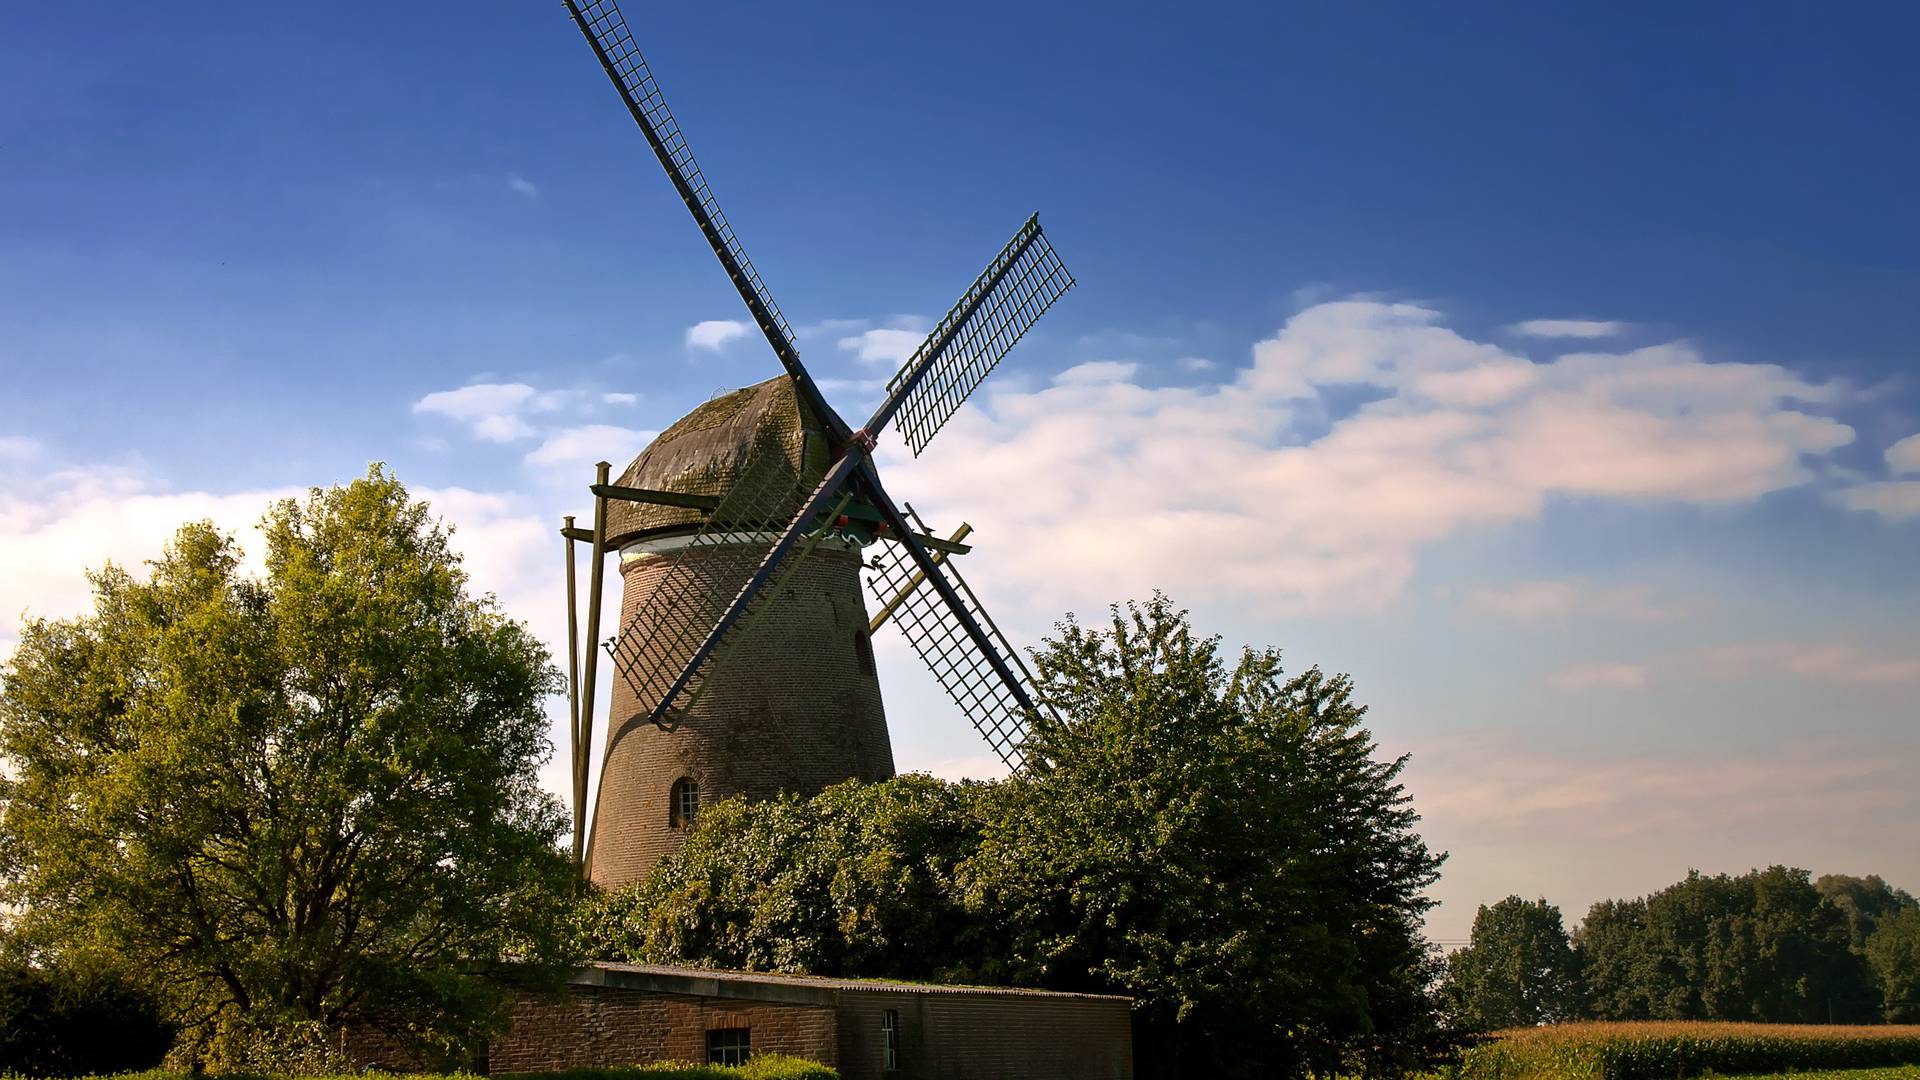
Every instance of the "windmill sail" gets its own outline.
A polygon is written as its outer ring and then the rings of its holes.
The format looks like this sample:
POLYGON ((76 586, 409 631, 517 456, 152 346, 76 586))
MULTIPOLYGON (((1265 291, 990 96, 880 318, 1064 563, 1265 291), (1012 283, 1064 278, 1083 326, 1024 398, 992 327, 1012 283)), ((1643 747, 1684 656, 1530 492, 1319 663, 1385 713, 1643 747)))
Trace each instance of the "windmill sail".
POLYGON ((1034 215, 971 285, 928 338, 888 384, 889 393, 911 383, 895 417, 900 430, 916 456, 1044 312, 1075 283, 1051 246, 1034 215))
POLYGON ((566 7, 627 104, 629 110, 761 330, 800 391, 801 397, 839 435, 845 435, 845 425, 827 404, 800 361, 794 345, 794 335, 722 211, 648 65, 614 0, 564 0, 566 7))
POLYGON ((689 707, 724 656, 724 649, 714 650, 694 669, 673 701, 668 694, 712 628, 722 619, 742 583, 761 566, 805 493, 800 491, 785 450, 781 446, 756 444, 717 506, 695 533, 675 540, 675 545, 651 556, 662 560, 658 584, 628 616, 610 651, 639 701, 655 707, 654 721, 671 731, 680 713, 671 706, 689 707))
POLYGON ((926 666, 999 757, 1015 772, 1025 768, 1024 746, 1029 727, 1032 678, 1013 647, 989 617, 951 558, 937 561, 935 572, 942 575, 998 656, 991 657, 927 579, 925 571, 902 544, 888 542, 869 563, 868 586, 890 622, 898 627, 926 666), (1011 685, 1001 672, 1010 671, 1022 685, 1011 685))

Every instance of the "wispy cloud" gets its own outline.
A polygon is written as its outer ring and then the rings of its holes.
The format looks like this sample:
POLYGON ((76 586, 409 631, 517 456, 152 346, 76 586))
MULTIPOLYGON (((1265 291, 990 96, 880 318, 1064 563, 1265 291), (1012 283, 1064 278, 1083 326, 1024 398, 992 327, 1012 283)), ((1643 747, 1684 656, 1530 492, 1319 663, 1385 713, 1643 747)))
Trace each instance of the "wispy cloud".
POLYGON ((630 406, 637 403, 639 399, 639 395, 629 392, 608 392, 601 395, 602 403, 618 406, 630 406))
POLYGON ((505 178, 505 184, 510 191, 531 200, 537 200, 540 196, 539 188, 532 182, 525 177, 517 173, 508 173, 505 178))
POLYGON ((1630 324, 1614 321, 1570 319, 1534 319, 1513 324, 1506 328, 1510 333, 1524 337, 1572 339, 1595 339, 1616 336, 1630 329, 1630 324))
POLYGON ((1530 621, 1567 618, 1575 616, 1596 616, 1641 621, 1652 621, 1672 618, 1679 613, 1675 606, 1656 602, 1650 588, 1641 585, 1611 586, 1573 580, 1533 580, 1476 588, 1467 594, 1466 603, 1470 608, 1483 613, 1513 620, 1530 621))
POLYGON ((525 414, 551 411, 559 407, 565 395, 557 392, 542 393, 526 383, 475 383, 452 390, 429 393, 413 404, 413 413, 438 415, 466 424, 475 438, 504 443, 532 436, 536 431, 525 419, 525 414))
POLYGON ((0 463, 14 463, 30 461, 39 457, 44 453, 44 446, 38 440, 23 436, 0 436, 0 463))
POLYGON ((616 474, 657 435, 656 431, 635 429, 612 425, 594 424, 562 429, 551 433, 523 459, 525 465, 557 477, 576 478, 583 484, 591 479, 593 466, 600 460, 610 461, 616 474))
POLYGON ((1647 686, 1650 669, 1643 665, 1619 663, 1592 663, 1571 666, 1553 673, 1549 678, 1549 684, 1559 690, 1574 691, 1597 689, 1638 690, 1647 686))
POLYGON ((840 337, 836 343, 840 349, 851 353, 862 363, 878 366, 897 366, 905 362, 924 341, 928 333, 925 320, 912 316, 900 316, 890 320, 887 326, 867 329, 840 337))
POLYGON ((1467 528, 1535 520, 1556 498, 1730 506, 1813 480, 1807 461, 1852 441, 1851 428, 1820 413, 1846 399, 1844 385, 1813 382, 1777 365, 1714 361, 1680 342, 1615 353, 1574 353, 1544 364, 1446 328, 1438 311, 1411 304, 1343 300, 1308 308, 1253 348, 1252 363, 1218 386, 1148 388, 1113 368, 1092 368, 1033 391, 998 383, 956 415, 924 458, 910 459, 892 442, 883 447, 887 468, 907 490, 938 492, 940 502, 995 533, 1048 538, 990 557, 1010 590, 1044 611, 1163 588, 1196 601, 1224 596, 1292 611, 1378 608, 1400 594, 1422 550, 1467 528), (1368 387, 1373 399, 1328 421, 1330 387, 1368 387))
POLYGON ((1642 689, 1654 681, 1696 681, 1702 679, 1790 679, 1843 687, 1872 688, 1920 686, 1920 654, 1884 651, 1846 642, 1762 641, 1721 644, 1686 650, 1634 663, 1588 663, 1565 668, 1550 675, 1548 682, 1558 690, 1642 689))
POLYGON ((1915 434, 1900 440, 1890 446, 1884 453, 1884 458, 1890 470, 1897 475, 1920 474, 1920 434, 1915 434))
POLYGON ((749 327, 744 321, 724 320, 704 320, 689 328, 684 335, 687 348, 719 351, 731 342, 741 339, 747 334, 749 327))
POLYGON ((1206 358, 1195 356, 1180 357, 1174 362, 1180 370, 1191 372, 1202 372, 1214 370, 1217 366, 1215 362, 1206 358))

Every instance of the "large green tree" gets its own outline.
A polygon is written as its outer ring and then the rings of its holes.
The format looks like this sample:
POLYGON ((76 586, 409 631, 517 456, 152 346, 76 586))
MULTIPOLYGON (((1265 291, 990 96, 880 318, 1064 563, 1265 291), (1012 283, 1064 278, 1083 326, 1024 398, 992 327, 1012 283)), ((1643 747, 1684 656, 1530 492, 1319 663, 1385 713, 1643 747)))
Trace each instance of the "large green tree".
POLYGON ((1805 870, 1777 866, 1737 876, 1690 873, 1685 880, 1642 899, 1596 903, 1576 937, 1590 1009, 1600 1019, 1669 1019, 1783 1022, 1857 1022, 1873 1019, 1877 1009, 1866 966, 1851 947, 1848 915, 1821 896, 1805 870))
POLYGON ((1533 902, 1510 896, 1491 906, 1480 905, 1474 921, 1469 945, 1449 957, 1443 996, 1460 1025, 1480 1032, 1576 1019, 1581 1009, 1578 962, 1558 908, 1542 899, 1533 902))
POLYGON ((1439 862, 1414 833, 1415 818, 1398 778, 1403 761, 1378 759, 1348 681, 1313 669, 1289 678, 1272 651, 1248 651, 1229 665, 1214 640, 1194 636, 1184 615, 1161 599, 1117 612, 1104 632, 1068 622, 1036 657, 1041 691, 1061 714, 1035 731, 1024 776, 988 785, 951 785, 922 776, 831 789, 814 799, 726 805, 705 811, 685 847, 632 889, 603 900, 587 921, 589 947, 604 955, 851 975, 939 978, 1132 995, 1136 1000, 1136 1053, 1141 1075, 1276 1076, 1312 1069, 1391 1072, 1414 1063, 1437 1031, 1428 990, 1435 964, 1416 927, 1439 862))
POLYGON ((1852 946, 1861 950, 1882 919, 1920 906, 1911 894, 1890 885, 1879 875, 1859 876, 1827 873, 1813 882, 1817 892, 1847 916, 1852 946))
POLYGON ((1136 996, 1143 1066, 1170 1074, 1271 1075, 1307 1069, 1385 1071, 1407 1064, 1426 1028, 1431 959, 1417 926, 1441 861, 1415 833, 1416 814, 1399 779, 1406 759, 1379 758, 1348 678, 1311 668, 1289 677, 1276 650, 1246 649, 1229 662, 1216 639, 1194 634, 1184 613, 1160 597, 1114 610, 1105 629, 1067 621, 1034 657, 1041 692, 1059 715, 1036 724, 1028 749, 1029 771, 1007 782, 979 855, 962 870, 970 901, 1008 934, 1006 977, 1058 988, 1115 991, 1136 996))
POLYGON ((504 974, 554 971, 570 869, 555 844, 565 824, 560 807, 535 784, 535 769, 549 752, 543 703, 558 678, 542 646, 487 596, 474 596, 444 526, 377 465, 364 479, 273 505, 263 520, 266 575, 247 576, 236 544, 207 523, 185 525, 143 581, 113 565, 93 574, 93 610, 75 619, 29 621, 0 685, 0 871, 5 902, 19 907, 21 932, 45 955, 111 954, 151 974, 190 1026, 243 1016, 250 1022, 374 1023, 459 1044, 497 1019, 504 974))
POLYGON ((1887 1021, 1899 1023, 1920 1023, 1920 908, 1908 906, 1881 917, 1865 943, 1864 950, 1882 998, 1883 1016, 1887 1021))

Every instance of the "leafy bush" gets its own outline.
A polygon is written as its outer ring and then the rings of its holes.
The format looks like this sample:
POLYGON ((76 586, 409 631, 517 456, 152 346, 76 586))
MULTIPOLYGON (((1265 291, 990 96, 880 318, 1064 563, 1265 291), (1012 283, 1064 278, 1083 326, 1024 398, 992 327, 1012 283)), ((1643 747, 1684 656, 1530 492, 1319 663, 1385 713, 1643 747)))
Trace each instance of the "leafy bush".
POLYGON ((1507 1031, 1462 1053, 1456 1080, 1671 1080, 1708 1074, 1756 1074, 1920 1064, 1920 1026, 1881 1027, 1683 1022, 1586 1023, 1507 1031))
POLYGON ((0 1075, 61 1076, 114 1072, 151 1067, 159 1062, 174 1039, 174 1031, 162 1018, 159 1004, 152 997, 112 974, 51 971, 15 963, 0 967, 0 1075))

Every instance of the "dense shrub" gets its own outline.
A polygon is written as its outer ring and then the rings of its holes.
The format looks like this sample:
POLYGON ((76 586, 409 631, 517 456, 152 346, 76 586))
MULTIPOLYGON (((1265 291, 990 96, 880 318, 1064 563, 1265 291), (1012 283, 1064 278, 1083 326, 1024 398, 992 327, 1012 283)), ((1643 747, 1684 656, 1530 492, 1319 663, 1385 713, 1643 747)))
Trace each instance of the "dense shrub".
POLYGON ((1650 1022, 1642 1023, 1582 1023, 1510 1031, 1462 1053, 1457 1080, 1672 1080, 1709 1074, 1756 1074, 1920 1064, 1920 1026, 1781 1025, 1689 1022, 1650 1022))
POLYGON ((27 1076, 70 1076, 150 1068, 159 1063, 173 1041, 173 1029, 163 1021, 157 1001, 113 974, 52 971, 11 963, 0 967, 0 1075, 15 1073, 27 1076))

